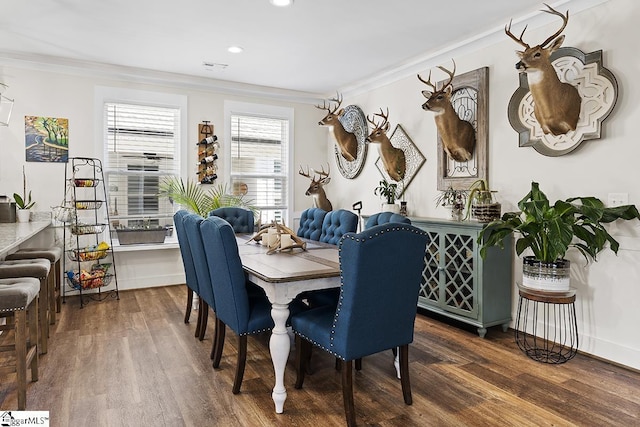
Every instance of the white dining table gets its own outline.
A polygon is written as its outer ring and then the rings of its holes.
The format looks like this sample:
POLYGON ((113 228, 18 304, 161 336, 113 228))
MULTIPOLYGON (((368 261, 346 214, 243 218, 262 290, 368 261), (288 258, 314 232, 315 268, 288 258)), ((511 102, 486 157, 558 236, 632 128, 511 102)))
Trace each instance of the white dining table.
POLYGON ((248 280, 264 289, 272 307, 271 314, 275 324, 270 339, 269 347, 275 374, 275 383, 272 394, 275 405, 276 413, 282 413, 287 394, 284 384, 284 373, 291 347, 291 342, 285 325, 289 315, 289 304, 296 296, 305 291, 333 288, 341 286, 338 246, 308 240, 306 250, 296 248, 291 250, 267 254, 267 247, 250 241, 251 235, 238 234, 236 238, 243 267, 248 276, 248 280))

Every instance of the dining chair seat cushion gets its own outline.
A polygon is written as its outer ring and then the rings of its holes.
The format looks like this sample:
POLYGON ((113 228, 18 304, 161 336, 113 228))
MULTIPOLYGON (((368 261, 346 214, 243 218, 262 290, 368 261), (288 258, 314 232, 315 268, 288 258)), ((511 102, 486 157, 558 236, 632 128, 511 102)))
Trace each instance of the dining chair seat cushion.
POLYGON ((327 212, 319 208, 309 208, 302 212, 300 219, 299 227, 296 233, 297 236, 312 240, 319 241, 322 231, 322 224, 327 212))
POLYGON ((232 227, 235 233, 254 233, 255 221, 254 213, 250 210, 238 207, 221 207, 210 212, 208 216, 216 216, 221 218, 228 222, 232 227))
POLYGON ((40 282, 37 278, 24 277, 22 278, 14 278, 0 279, 0 312, 12 312, 18 310, 24 310, 33 300, 39 294, 40 288, 40 282))
POLYGON ((350 232, 354 232, 357 230, 358 220, 358 216, 352 212, 343 209, 339 209, 327 213, 324 218, 322 226, 322 230, 320 238, 321 242, 337 245, 343 235, 350 232))
POLYGON ((383 224, 392 223, 400 223, 411 224, 411 220, 407 217, 396 213, 390 212, 380 212, 370 216, 367 220, 365 225, 365 229, 368 229, 374 226, 383 224))
POLYGON ((57 246, 53 246, 45 249, 41 248, 27 248, 21 249, 14 253, 6 256, 4 260, 18 260, 40 258, 48 259, 52 264, 60 260, 63 252, 61 248, 57 246))

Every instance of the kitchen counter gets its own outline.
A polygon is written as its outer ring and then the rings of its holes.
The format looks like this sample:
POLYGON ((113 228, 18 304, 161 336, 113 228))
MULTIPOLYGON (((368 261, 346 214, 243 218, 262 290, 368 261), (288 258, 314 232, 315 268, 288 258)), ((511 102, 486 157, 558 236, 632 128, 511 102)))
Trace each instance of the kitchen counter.
POLYGON ((23 223, 0 223, 0 258, 2 258, 26 241, 51 225, 51 220, 45 221, 34 221, 23 223))

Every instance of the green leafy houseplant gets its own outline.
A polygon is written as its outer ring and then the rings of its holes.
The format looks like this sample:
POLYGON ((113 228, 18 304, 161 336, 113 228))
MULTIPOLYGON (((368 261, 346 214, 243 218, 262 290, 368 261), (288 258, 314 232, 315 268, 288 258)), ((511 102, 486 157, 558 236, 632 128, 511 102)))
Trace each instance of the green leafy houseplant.
POLYGON ((23 165, 23 195, 16 193, 13 194, 13 198, 16 204, 19 209, 29 209, 33 207, 36 202, 32 200, 32 195, 30 190, 27 194, 27 186, 25 170, 23 165))
POLYGON ((253 201, 245 199, 244 195, 234 195, 228 193, 226 184, 218 184, 211 187, 206 191, 203 186, 192 180, 188 180, 186 184, 180 177, 174 176, 164 177, 159 186, 159 195, 168 198, 173 202, 180 204, 186 209, 205 217, 213 210, 222 207, 229 207, 234 206, 246 208, 252 211, 256 214, 257 208, 253 205, 253 201))
POLYGON ((466 213, 464 219, 468 219, 470 215, 474 218, 481 222, 489 222, 500 217, 500 213, 501 205, 494 201, 493 193, 496 191, 490 189, 485 179, 478 179, 471 184, 467 190, 468 194, 466 206, 466 213))
POLYGON ((374 194, 385 198, 387 204, 393 204, 395 203, 397 187, 397 183, 390 183, 384 179, 379 182, 379 186, 374 189, 374 194))
POLYGON ((556 201, 552 206, 547 197, 539 188, 539 183, 532 182, 530 192, 517 204, 521 212, 509 212, 504 214, 502 218, 491 222, 485 226, 479 235, 478 242, 481 246, 480 255, 485 258, 487 248, 494 246, 503 247, 503 239, 513 233, 520 235, 516 242, 516 251, 519 256, 527 249, 531 250, 537 260, 550 263, 563 258, 570 247, 578 249, 588 262, 597 260, 597 254, 604 249, 607 242, 616 255, 620 244, 609 234, 604 225, 620 219, 627 220, 640 219, 640 214, 634 204, 607 208, 600 199, 593 197, 574 197, 556 201))

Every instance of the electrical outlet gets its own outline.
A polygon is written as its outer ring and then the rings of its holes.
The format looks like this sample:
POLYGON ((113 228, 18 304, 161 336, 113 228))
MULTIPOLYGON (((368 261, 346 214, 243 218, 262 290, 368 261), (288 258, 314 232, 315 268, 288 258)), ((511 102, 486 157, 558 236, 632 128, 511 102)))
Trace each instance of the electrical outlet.
POLYGON ((611 207, 615 207, 625 205, 629 204, 628 203, 628 193, 609 193, 608 196, 608 206, 611 207))

